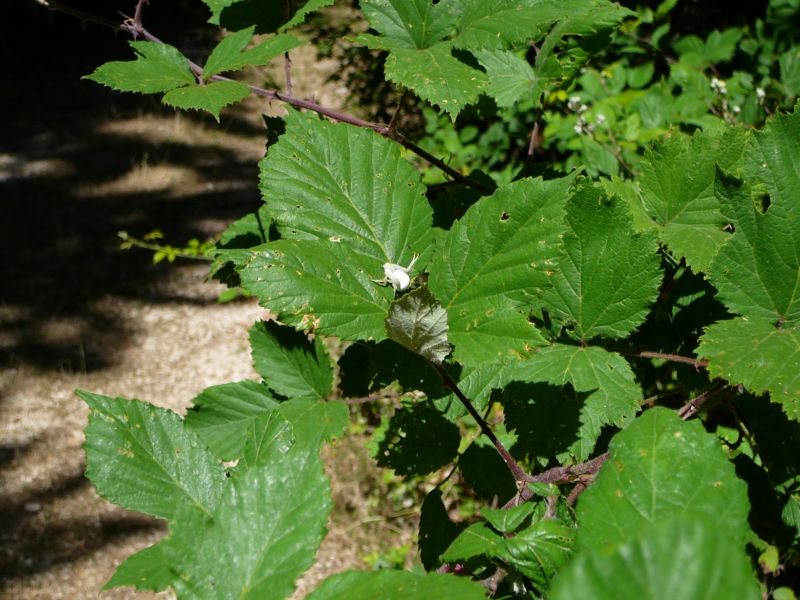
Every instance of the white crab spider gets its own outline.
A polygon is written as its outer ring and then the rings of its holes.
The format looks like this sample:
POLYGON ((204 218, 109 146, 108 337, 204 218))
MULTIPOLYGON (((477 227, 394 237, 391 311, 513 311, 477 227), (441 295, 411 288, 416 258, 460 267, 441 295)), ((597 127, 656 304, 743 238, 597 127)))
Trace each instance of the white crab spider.
POLYGON ((378 283, 385 284, 391 284, 395 291, 403 291, 409 287, 411 279, 409 273, 418 259, 420 255, 414 254, 411 261, 407 267, 402 266, 394 263, 384 263, 383 267, 384 273, 384 278, 379 280, 372 280, 378 283))

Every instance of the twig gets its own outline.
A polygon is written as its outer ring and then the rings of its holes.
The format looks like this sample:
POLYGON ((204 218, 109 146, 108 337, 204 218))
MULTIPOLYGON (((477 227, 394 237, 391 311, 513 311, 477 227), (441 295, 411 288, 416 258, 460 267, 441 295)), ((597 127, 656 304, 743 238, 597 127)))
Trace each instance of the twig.
POLYGON ((406 98, 408 90, 404 89, 395 111, 390 120, 388 127, 391 132, 396 132, 397 123, 398 119, 403 107, 404 102, 406 98))
POLYGON ((135 10, 134 16, 132 20, 135 25, 139 28, 143 28, 142 25, 142 14, 143 8, 145 4, 149 4, 149 0, 137 0, 137 4, 135 10))
POLYGON ((65 5, 55 0, 35 0, 41 5, 53 12, 60 12, 74 17, 84 22, 89 22, 115 30, 120 30, 120 23, 93 15, 73 8, 65 5))
POLYGON ((621 353, 628 356, 644 358, 651 358, 667 360, 667 361, 687 364, 693 366, 697 369, 706 367, 708 365, 708 361, 674 354, 646 351, 635 353, 621 353))
POLYGON ((683 420, 687 420, 695 416, 706 405, 722 391, 726 388, 725 384, 718 383, 689 401, 679 409, 678 414, 683 420))
POLYGON ((527 152, 525 165, 528 170, 532 166, 535 151, 538 147, 539 143, 538 139, 539 137, 540 123, 542 115, 541 107, 537 112, 534 125, 531 131, 527 152))
POLYGON ((465 396, 456 383, 450 376, 442 365, 432 363, 434 367, 442 379, 444 383, 456 396, 462 403, 473 418, 478 424, 481 431, 493 444, 509 468, 514 478, 518 483, 522 482, 533 481, 532 477, 526 473, 511 455, 494 433, 487 423, 476 410, 470 400, 465 396))
POLYGON ((382 389, 381 391, 375 392, 366 396, 354 398, 349 398, 343 399, 343 403, 354 405, 361 404, 365 404, 371 402, 390 398, 382 389))
MULTIPOLYGON (((272 100, 276 100, 296 107, 310 110, 333 120, 372 130, 384 137, 395 141, 441 170, 454 179, 467 186, 485 193, 491 193, 493 190, 479 182, 462 174, 406 138, 404 135, 392 129, 389 125, 370 122, 340 111, 322 106, 314 101, 301 99, 275 90, 270 90, 247 84, 251 93, 272 100)), ((134 37, 140 35, 148 41, 159 43, 165 43, 142 26, 136 23, 132 18, 118 26, 120 30, 130 33, 134 37)), ((210 78, 211 81, 235 81, 223 76, 215 75, 210 78)), ((195 73, 202 72, 202 66, 190 61, 190 66, 195 73)))

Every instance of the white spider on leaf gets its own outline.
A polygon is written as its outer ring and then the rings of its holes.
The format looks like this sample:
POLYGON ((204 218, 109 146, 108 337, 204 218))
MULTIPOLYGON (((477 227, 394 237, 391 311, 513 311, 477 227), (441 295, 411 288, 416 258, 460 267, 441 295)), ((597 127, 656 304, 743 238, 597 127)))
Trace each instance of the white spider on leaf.
POLYGON ((377 283, 382 284, 391 284, 395 291, 401 291, 405 290, 409 287, 411 280, 409 273, 418 259, 420 255, 414 254, 411 261, 407 267, 402 266, 394 263, 384 263, 383 267, 384 273, 384 278, 377 280, 372 280, 377 283))

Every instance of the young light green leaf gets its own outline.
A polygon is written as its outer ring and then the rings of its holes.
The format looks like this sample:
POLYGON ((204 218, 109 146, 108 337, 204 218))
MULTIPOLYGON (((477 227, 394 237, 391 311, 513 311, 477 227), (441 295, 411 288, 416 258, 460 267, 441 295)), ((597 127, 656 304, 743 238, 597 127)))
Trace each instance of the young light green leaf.
POLYGON ((150 93, 167 92, 176 88, 195 84, 195 78, 190 69, 188 60, 175 48, 167 44, 143 41, 131 41, 130 45, 138 55, 135 61, 114 61, 102 65, 86 78, 119 91, 150 93))
POLYGON ((709 361, 708 370, 711 377, 721 377, 733 385, 742 384, 750 391, 757 394, 769 392, 772 400, 780 403, 789 418, 800 420, 800 326, 777 328, 768 323, 738 318, 716 323, 707 328, 698 350, 698 356, 709 361))
POLYGON ((391 304, 386 320, 386 329, 388 337, 415 353, 436 364, 441 364, 451 351, 447 338, 447 312, 431 293, 423 286, 405 294, 391 304))
POLYGON ((212 51, 207 60, 203 72, 203 77, 206 81, 213 76, 228 71, 235 71, 247 66, 257 66, 265 64, 274 58, 304 43, 293 36, 286 34, 279 34, 257 45, 249 50, 244 51, 252 38, 255 27, 250 27, 229 35, 222 39, 212 51))
POLYGON ((176 413, 136 400, 114 399, 80 390, 76 393, 90 408, 89 423, 87 427, 85 448, 87 464, 87 475, 101 496, 123 507, 170 520, 181 506, 192 506, 209 515, 214 511, 225 482, 224 470, 219 462, 205 447, 195 433, 184 426, 176 413))
POLYGON ((382 263, 408 264, 414 254, 422 255, 422 266, 433 242, 432 214, 419 174, 401 155, 398 145, 370 131, 346 125, 323 122, 313 116, 290 111, 286 118, 286 131, 260 164, 261 191, 283 237, 295 239, 320 239, 347 246, 351 251, 367 257, 379 265, 372 278, 382 277, 382 263))
POLYGON ((581 549, 603 551, 642 535, 651 523, 672 522, 676 519, 696 518, 710 522, 732 540, 743 542, 749 528, 747 519, 749 505, 745 483, 736 477, 734 467, 725 454, 718 439, 704 430, 702 423, 695 421, 682 421, 672 410, 658 407, 647 411, 626 429, 615 436, 609 446, 610 456, 592 484, 581 496, 577 508, 579 524, 578 544, 581 549), (676 477, 678 467, 681 475, 676 477))
POLYGON ((556 385, 570 384, 577 393, 588 392, 580 409, 578 438, 570 447, 570 452, 581 462, 589 457, 604 426, 611 425, 622 428, 634 417, 641 401, 641 389, 635 381, 633 373, 627 361, 621 356, 598 347, 586 347, 555 344, 535 352, 530 358, 519 363, 513 367, 512 379, 525 382, 546 382, 556 385))
POLYGON ((563 210, 573 177, 555 180, 525 179, 498 189, 495 194, 476 203, 447 233, 437 250, 437 258, 430 264, 429 288, 448 310, 449 340, 455 346, 454 358, 465 365, 472 366, 503 361, 512 356, 518 356, 543 343, 543 338, 520 310, 530 311, 532 305, 538 304, 538 298, 549 285, 552 272, 562 252, 563 210))
POLYGON ((524 96, 537 96, 542 92, 537 85, 539 81, 531 65, 523 58, 511 52, 496 50, 479 50, 473 52, 477 59, 486 70, 489 81, 486 93, 493 98, 499 107, 511 107, 524 96))
POLYGON ((108 590, 119 587, 133 586, 137 591, 151 591, 156 592, 164 590, 173 583, 175 576, 170 570, 163 553, 163 544, 168 543, 165 539, 130 556, 118 566, 112 577, 104 584, 102 591, 108 590))
POLYGON ((567 232, 564 236, 566 255, 561 258, 552 281, 553 288, 544 291, 544 304, 550 315, 569 324, 574 324, 575 335, 582 341, 601 335, 611 337, 625 337, 645 320, 649 306, 656 298, 662 274, 655 235, 651 233, 634 233, 631 216, 623 201, 605 197, 599 187, 584 185, 574 196, 567 209, 567 232))
POLYGON ((676 256, 685 257, 687 263, 697 272, 707 270, 712 260, 729 235, 723 228, 730 222, 720 210, 720 203, 715 194, 714 182, 717 165, 725 169, 731 169, 741 158, 745 137, 745 130, 737 128, 721 128, 697 133, 691 137, 678 133, 671 133, 646 150, 642 164, 641 197, 643 208, 657 229, 660 240, 668 245, 676 256))
POLYGON ((204 110, 212 114, 218 123, 220 110, 224 107, 246 98, 250 93, 249 87, 242 83, 231 81, 217 81, 201 85, 194 85, 183 87, 167 92, 162 99, 163 104, 186 110, 204 110))
POLYGON ((240 457, 254 420, 260 415, 271 412, 279 405, 265 385, 252 381, 243 381, 212 386, 206 389, 193 400, 193 406, 186 414, 185 425, 196 433, 216 456, 223 460, 233 460, 240 457))
POLYGON ((380 571, 366 572, 349 571, 328 577, 317 590, 308 596, 308 600, 374 600, 378 597, 382 600, 431 600, 435 598, 457 598, 461 600, 485 600, 484 589, 481 585, 466 578, 447 574, 432 573, 420 574, 403 571, 385 569, 380 571))
POLYGON ((382 339, 386 337, 384 323, 393 292, 373 281, 383 270, 377 261, 367 259, 353 252, 344 244, 321 241, 287 239, 270 243, 265 249, 254 252, 237 268, 244 287, 253 294, 259 296, 262 305, 271 310, 279 320, 300 329, 311 330, 323 335, 335 336, 350 340, 382 339))
POLYGON ((319 336, 312 341, 304 334, 272 321, 259 321, 251 328, 249 333, 253 362, 256 370, 273 391, 287 398, 304 397, 323 400, 330 394, 333 381, 332 365, 323 341, 319 336))
POLYGON ((576 598, 613 598, 617 600, 653 600, 660 599, 703 600, 715 598, 734 598, 744 600, 758 600, 761 596, 758 583, 753 576, 749 560, 743 548, 731 542, 725 529, 711 516, 704 522, 695 518, 675 517, 650 526, 628 541, 608 552, 597 550, 582 552, 554 579, 550 595, 553 600, 572 600, 576 598))
POLYGON ((513 566, 524 575, 531 579, 538 588, 543 590, 547 588, 551 579, 572 557, 575 551, 575 529, 555 520, 540 520, 513 536, 505 538, 498 546, 494 555, 505 563, 513 566))
MULTIPOLYGON (((332 504, 329 484, 316 448, 297 444, 286 454, 274 453, 264 465, 244 470, 231 479, 213 515, 213 520, 201 535, 192 531, 192 544, 171 543, 164 548, 166 557, 180 575, 172 584, 179 597, 214 600, 221 598, 257 599, 286 597, 292 592, 295 580, 312 564, 318 547, 326 532, 326 524, 332 504)), ((173 536, 178 538, 179 521, 173 536)))

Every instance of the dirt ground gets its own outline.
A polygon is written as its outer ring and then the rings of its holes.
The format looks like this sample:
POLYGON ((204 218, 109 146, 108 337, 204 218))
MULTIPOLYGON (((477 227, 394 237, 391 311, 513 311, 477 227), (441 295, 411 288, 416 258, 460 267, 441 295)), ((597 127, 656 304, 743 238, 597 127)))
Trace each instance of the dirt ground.
MULTIPOLYGON (((195 114, 176 114, 160 107, 156 99, 119 95, 79 78, 107 59, 127 59, 124 39, 41 9, 32 2, 3 20, 0 52, 12 66, 0 95, 4 126, 0 144, 0 197, 4 215, 0 221, 5 251, 0 273, 0 599, 170 598, 126 590, 98 591, 124 557, 158 540, 165 533, 163 522, 123 510, 101 499, 84 476, 83 433, 88 412, 73 393, 76 388, 151 401, 181 412, 205 386, 256 377, 250 363, 247 328, 264 313, 254 301, 215 302, 222 287, 205 281, 205 263, 152 264, 148 252, 119 250, 118 229, 140 236, 159 227, 171 243, 213 237, 229 223, 259 206, 256 163, 263 153, 264 135, 261 112, 279 109, 249 101, 243 109, 223 113, 222 124, 195 114)), ((347 568, 364 568, 363 554, 382 548, 379 509, 369 502, 380 485, 380 474, 369 462, 362 439, 344 439, 328 459, 337 507, 316 565, 301 582, 296 597, 301 599, 323 576, 347 568)), ((295 92, 341 107, 348 90, 324 82, 336 63, 318 61, 312 50, 295 53, 295 92)), ((392 528, 390 547, 410 541, 410 520, 392 528)), ((184 48, 203 47, 202 33, 181 39, 184 48)))

